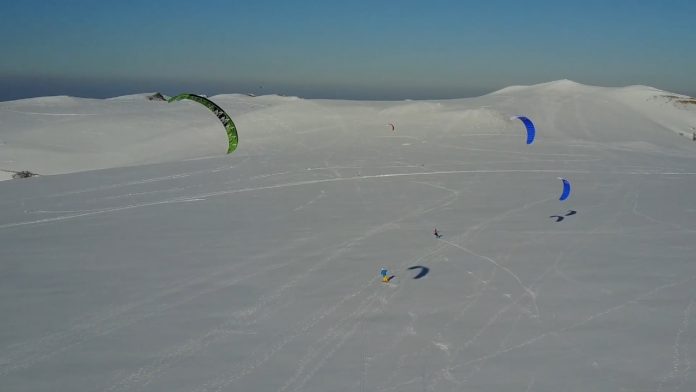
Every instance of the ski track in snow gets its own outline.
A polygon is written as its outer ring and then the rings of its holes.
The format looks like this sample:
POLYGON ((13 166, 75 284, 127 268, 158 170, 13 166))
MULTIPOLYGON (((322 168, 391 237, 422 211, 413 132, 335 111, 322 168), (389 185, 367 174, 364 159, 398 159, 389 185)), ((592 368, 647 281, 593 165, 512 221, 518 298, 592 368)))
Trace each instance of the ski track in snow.
MULTIPOLYGON (((503 306, 469 339, 462 345, 457 347, 452 354, 450 354, 447 362, 451 364, 459 359, 462 352, 475 342, 490 327, 504 314, 512 309, 515 309, 519 302, 528 296, 528 292, 525 291, 511 302, 503 306)), ((458 385, 459 383, 451 373, 452 367, 450 364, 450 367, 446 367, 439 370, 434 378, 431 380, 430 387, 434 388, 441 380, 445 379, 458 385)), ((506 347, 506 342, 514 331, 515 324, 522 318, 523 313, 519 312, 517 318, 513 322, 509 333, 502 338, 499 344, 500 349, 504 350, 506 347)), ((530 289, 538 284, 544 279, 546 275, 554 269, 554 266, 551 266, 535 279, 535 281, 530 285, 530 289)), ((539 319, 538 313, 536 314, 529 314, 531 318, 539 319)), ((461 311, 460 316, 469 308, 469 304, 461 311)), ((446 329, 446 326, 441 329, 446 329)), ((497 268, 492 271, 495 272, 497 268)))
MULTIPOLYGON (((373 278, 366 284, 356 291, 343 297, 340 301, 327 309, 322 309, 307 320, 267 348, 258 348, 248 355, 251 359, 235 365, 230 374, 220 376, 213 380, 209 381, 195 389, 196 392, 207 391, 222 391, 236 381, 251 373, 270 360, 287 345, 314 327, 320 322, 336 312, 345 302, 361 294, 363 291, 377 282, 377 278, 373 278)), ((379 292, 373 291, 362 303, 372 304, 372 302, 377 296, 379 292)), ((350 316, 355 317, 360 314, 355 311, 350 316)), ((370 308, 365 306, 363 312, 370 308)))
MULTIPOLYGON (((511 308, 511 304, 503 306, 476 334, 473 338, 467 341, 463 347, 457 347, 457 355, 448 361, 450 365, 440 369, 430 383, 429 389, 434 389, 442 380, 446 380, 456 385, 461 384, 451 373, 457 366, 451 364, 459 359, 459 353, 468 346, 500 317, 500 316, 511 308)), ((499 222, 514 212, 520 211, 526 208, 526 206, 513 209, 493 217, 474 226, 466 231, 461 235, 457 237, 459 241, 467 237, 471 239, 471 233, 481 233, 485 227, 494 222, 499 222)), ((552 265, 545 269, 543 273, 537 277, 531 285, 533 287, 543 280, 548 273, 554 271, 558 271, 558 265, 564 254, 562 249, 557 256, 555 261, 552 265)), ((619 215, 622 214, 622 210, 616 210, 614 214, 607 219, 600 225, 596 227, 589 232, 601 230, 610 223, 616 220, 619 215)), ((510 348, 518 347, 519 345, 508 346, 503 344, 508 337, 506 336, 500 341, 498 353, 503 353, 508 352, 510 348)), ((581 239, 578 237, 569 242, 565 247, 566 250, 577 246, 581 239)), ((529 295, 527 290, 515 299, 514 304, 529 295)), ((474 373, 480 371, 480 365, 477 365, 465 379, 474 373)), ((539 310, 534 302, 537 313, 530 315, 534 318, 539 319, 539 310)), ((531 339, 530 344, 536 342, 536 339, 531 339)), ((617 184, 614 194, 619 190, 617 184)), ((540 239, 533 240, 542 244, 540 239)), ((480 360, 481 364, 486 360, 480 360)))
MULTIPOLYGON (((460 249, 472 255, 487 261, 504 271, 511 276, 518 282, 525 292, 530 298, 534 299, 534 295, 530 293, 530 289, 523 284, 519 277, 510 270, 493 259, 476 253, 462 246, 446 240, 441 240, 445 243, 460 249)), ((191 349, 183 348, 178 348, 173 350, 172 358, 181 358, 181 353, 190 354, 208 345, 195 341, 191 343, 187 343, 187 347, 191 347, 191 349)), ((135 376, 131 376, 130 381, 139 380, 143 378, 142 374, 148 374, 153 375, 158 373, 164 368, 168 367, 172 360, 168 361, 159 359, 157 366, 157 370, 152 370, 148 371, 144 370, 137 372, 135 376)), ((480 224, 464 233, 464 238, 473 232, 480 231, 486 225, 480 224)), ((323 180, 317 180, 301 182, 302 184, 307 183, 318 183, 338 180, 336 179, 327 179, 323 180)), ((354 180, 370 178, 381 178, 383 175, 377 176, 362 176, 350 178, 354 180)), ((279 186, 268 186, 270 187, 250 188, 241 191, 275 188, 279 186)), ((490 223, 494 221, 499 221, 502 217, 494 217, 485 223, 490 223)), ((199 341, 211 340, 209 334, 203 336, 199 341)), ((221 333, 225 333, 228 329, 223 327, 215 329, 221 333)), ((281 186, 295 186, 299 183, 282 184, 281 186)), ((542 202, 547 200, 535 202, 530 205, 521 207, 524 209, 534 204, 542 202)), ((236 192, 240 190, 223 192, 224 195, 230 192, 236 192)), ((511 212, 509 211, 501 215, 504 217, 511 212)), ((448 188, 442 188, 451 192, 452 190, 448 188)), ((207 194, 203 197, 210 197, 210 194, 207 194)), ((291 287, 292 285, 284 285, 287 287, 291 287)), ((433 186, 431 183, 425 185, 433 186)), ((458 196, 455 191, 455 198, 458 196)), ((501 310, 499 314, 504 313, 501 310)), ((146 203, 151 205, 154 203, 146 203)), ((128 208, 133 208, 129 206, 128 208)), ((538 308, 536 312, 538 313, 538 308)))
POLYGON ((690 371, 691 366, 686 344, 682 342, 683 336, 684 333, 688 332, 690 317, 691 319, 691 311, 694 301, 691 300, 683 312, 683 319, 674 339, 672 368, 669 373, 662 378, 658 384, 656 392, 663 392, 663 386, 675 378, 681 376, 681 382, 672 389, 672 391, 678 391, 687 381, 690 371), (684 366, 682 367, 682 361, 684 366))
MULTIPOLYGON (((358 176, 301 181, 281 184, 228 190, 197 194, 158 201, 146 202, 114 207, 88 212, 35 220, 1 224, 0 229, 62 221, 88 216, 117 212, 137 208, 193 201, 201 201, 209 198, 247 192, 278 189, 333 182, 378 179, 401 177, 464 174, 475 174, 479 173, 494 174, 517 173, 558 173, 558 170, 536 170, 511 169, 507 170, 463 170, 405 173, 396 173, 358 176)), ((650 174, 673 175, 696 175, 696 173, 625 173, 629 174, 650 174)), ((588 171, 567 170, 563 173, 575 173, 588 174, 588 171)))
POLYGON ((245 158, 239 163, 235 165, 226 165, 211 169, 205 169, 182 173, 178 173, 170 175, 137 180, 114 184, 62 192, 54 194, 44 195, 33 197, 36 198, 48 198, 72 196, 84 193, 95 192, 100 192, 124 187, 128 187, 138 185, 148 184, 185 178, 197 175, 215 173, 225 170, 232 170, 239 166, 239 164, 243 163, 249 158, 245 158))
POLYGON ((600 312, 591 315, 580 321, 565 327, 546 332, 533 337, 513 346, 498 350, 482 356, 445 368, 449 372, 459 368, 463 368, 476 363, 480 363, 497 357, 511 351, 520 349, 531 345, 544 339, 549 336, 556 336, 592 322, 607 315, 621 310, 631 305, 637 304, 642 300, 646 299, 664 290, 683 285, 696 280, 696 275, 688 278, 656 287, 629 300, 600 312))
POLYGON ((324 364, 345 344, 348 339, 352 337, 364 320, 370 314, 377 314, 386 306, 391 298, 397 295, 398 291, 394 291, 386 298, 378 296, 379 291, 375 291, 376 296, 370 296, 359 305, 357 310, 351 314, 345 317, 336 324, 328 329, 328 332, 319 339, 299 362, 300 366, 295 373, 277 392, 285 392, 295 383, 295 387, 290 391, 296 392, 301 390, 324 364), (308 370, 304 370, 312 360, 316 360, 314 366, 308 370), (324 352, 324 356, 318 357, 321 352, 324 352), (343 324, 349 324, 344 327, 343 324))
POLYGON ((535 301, 536 295, 529 287, 525 286, 519 277, 511 270, 509 268, 502 265, 495 260, 487 256, 481 255, 470 250, 462 246, 446 240, 440 240, 448 244, 464 251, 472 255, 485 260, 491 263, 497 267, 504 271, 515 279, 530 298, 535 305, 536 310, 536 314, 538 317, 539 311, 535 301))
POLYGON ((326 196, 325 190, 321 190, 319 194, 315 197, 306 203, 293 209, 293 212, 296 212, 306 208, 311 205, 320 200, 326 196))
MULTIPOLYGON (((536 309, 536 315, 539 316, 539 310, 535 302, 536 294, 530 290, 514 272, 507 267, 502 265, 492 258, 477 253, 457 243, 440 238, 439 240, 449 245, 466 252, 473 256, 485 260, 502 270, 515 279, 522 289, 523 289, 533 302, 536 309)), ((546 202, 552 199, 548 198, 528 203, 518 208, 514 208, 480 223, 467 230, 456 238, 460 241, 470 237, 472 233, 480 232, 486 227, 492 223, 501 221, 511 214, 516 213, 546 202)))
MULTIPOLYGON (((7 374, 17 370, 26 368, 56 355, 93 338, 105 335, 132 324, 157 315, 167 310, 214 290, 210 289, 201 291, 170 304, 156 303, 156 309, 128 317, 127 313, 136 310, 145 305, 161 300, 163 296, 174 294, 186 287, 202 283, 194 281, 186 283, 180 287, 160 294, 147 300, 125 305, 102 316, 95 316, 92 321, 76 325, 65 331, 51 334, 32 342, 21 345, 5 355, 0 362, 11 364, 0 371, 0 375, 7 374)), ((267 271, 263 270, 237 278, 225 284, 226 287, 267 271)), ((192 351, 185 348, 176 348, 172 357, 180 357, 182 352, 192 351)), ((189 342, 186 347, 206 347, 198 342, 189 342)), ((230 329, 224 326, 216 329, 225 335, 230 329)), ((167 361, 159 361, 158 368, 167 367, 167 361)), ((81 215, 105 212, 104 210, 86 212, 81 215)), ((139 379, 144 371, 140 370, 135 378, 139 379)), ((284 264, 274 266, 269 269, 282 268, 284 264)), ((205 335, 202 340, 212 340, 209 335, 205 335)), ((187 201, 192 199, 186 198, 177 201, 187 201)), ((219 276, 218 272, 208 277, 219 276)), ((375 234, 371 229, 368 234, 375 234)), ((170 176, 167 178, 175 178, 178 176, 170 176)), ((164 178, 156 178, 157 182, 164 178)), ((282 287, 291 287, 287 284, 282 287)), ((173 202, 169 200, 163 203, 173 202)))
MULTIPOLYGON (((422 184, 444 190, 451 193, 451 197, 442 203, 423 211, 411 215, 419 215, 423 213, 443 208, 451 204, 459 198, 459 192, 448 188, 427 183, 420 183, 422 184)), ((400 264, 396 270, 402 270, 408 265, 421 263, 425 259, 441 252, 446 248, 439 243, 433 250, 415 260, 408 260, 400 264)), ((294 376, 284 386, 279 392, 285 391, 292 383, 296 381, 300 374, 306 366, 306 362, 312 359, 319 351, 316 350, 310 351, 301 362, 302 364, 294 376)), ((399 341, 410 335, 410 330, 407 326, 404 333, 398 334, 391 347, 396 347, 399 341)), ((293 391, 297 391, 306 384, 307 380, 313 376, 316 370, 310 372, 303 380, 293 391)), ((322 361, 321 360, 315 369, 318 369, 324 362, 334 354, 337 348, 333 348, 322 361)), ((383 299, 380 304, 384 306, 390 301, 387 299, 383 299)), ((381 352, 388 354, 390 350, 387 348, 381 352)), ((412 323, 415 321, 415 315, 411 315, 412 323)), ((339 346, 342 346, 345 340, 342 340, 339 346)), ((407 216, 401 219, 404 219, 412 216, 407 216)))
MULTIPOLYGON (((242 311, 235 311, 228 320, 206 333, 174 347, 161 354, 151 363, 139 369, 105 390, 110 392, 131 389, 138 385, 148 385, 154 378, 173 366, 184 358, 190 356, 227 335, 227 331, 239 322, 248 319, 263 310, 271 303, 276 300, 281 299, 286 291, 297 286, 300 281, 307 280, 313 272, 325 266, 360 242, 370 237, 395 227, 396 223, 445 206, 452 202, 457 197, 448 197, 442 202, 438 202, 434 207, 416 210, 384 224, 376 226, 357 237, 341 245, 328 257, 297 275, 283 285, 272 292, 263 296, 253 305, 242 311)), ((345 296, 337 303, 327 310, 322 310, 309 317, 309 321, 296 328, 293 332, 271 346, 263 355, 258 352, 262 349, 257 348, 251 356, 262 356, 259 358, 234 367, 238 369, 232 376, 223 377, 212 384, 215 390, 219 390, 248 374, 271 359, 288 344, 305 333, 319 322, 333 314, 343 303, 355 297, 374 284, 374 278, 353 293, 345 296)), ((207 384, 198 389, 204 391, 212 390, 207 384)), ((252 324, 259 319, 253 319, 252 324)))
MULTIPOLYGON (((491 326, 505 313, 517 306, 519 302, 529 295, 529 293, 525 292, 514 300, 501 308, 487 321, 485 325, 474 334, 473 337, 466 341, 462 346, 457 348, 453 357, 457 358, 461 351, 466 350, 471 345, 491 326)), ((552 268, 549 268, 535 280, 530 287, 534 287, 534 285, 541 281, 552 268)), ((538 318, 538 314, 535 314, 531 317, 538 318)), ((501 346, 505 340, 505 337, 501 342, 501 346)))
MULTIPOLYGON (((139 369, 105 390, 106 391, 130 390, 137 385, 148 385, 154 378, 185 358, 190 356, 202 349, 226 336, 228 330, 241 322, 248 325, 253 325, 256 321, 246 322, 250 318, 275 300, 281 298, 283 293, 296 285, 300 281, 306 278, 315 270, 327 264, 353 245, 356 241, 355 239, 340 246, 333 254, 292 279, 269 294, 264 295, 254 304, 241 311, 235 311, 231 313, 227 320, 204 334, 197 336, 158 355, 157 359, 151 363, 139 369)), ((310 321, 302 326, 300 330, 305 331, 334 311, 319 310, 319 316, 310 317, 310 321)), ((339 305, 353 297, 347 296, 339 301, 339 305)), ((292 338, 285 341, 280 348, 291 341, 300 334, 298 334, 292 338)), ((266 271, 259 271, 254 275, 259 275, 266 271)), ((248 276, 241 280, 246 280, 248 276)))
MULTIPOLYGON (((292 334, 290 339, 285 339, 275 346, 277 349, 273 351, 271 355, 266 355, 259 361, 254 362, 253 365, 241 366, 243 369, 232 376, 219 378, 215 381, 207 384, 196 390, 196 392, 207 391, 220 391, 242 377, 250 373, 259 366, 271 359, 276 352, 281 349, 288 343, 296 338, 300 334, 292 334)), ((399 218, 395 221, 388 223, 387 225, 393 224, 399 221, 417 216, 430 211, 441 208, 450 204, 457 198, 456 193, 453 197, 446 198, 444 202, 438 203, 433 207, 427 209, 414 211, 399 218)), ((317 349, 310 349, 310 351, 301 362, 301 365, 294 375, 282 388, 288 389, 299 377, 306 367, 308 362, 315 357, 318 353, 317 349)), ((371 305, 366 306, 364 310, 357 314, 354 314, 348 319, 353 320, 357 319, 353 328, 339 341, 338 346, 342 346, 349 336, 353 335, 360 322, 362 317, 366 311, 372 307, 373 297, 372 295, 365 300, 371 305)), ((335 352, 338 348, 334 346, 325 356, 313 370, 301 380, 299 386, 296 386, 295 390, 305 385, 308 381, 316 372, 335 352)), ((377 278, 373 278, 368 284, 363 286, 357 291, 350 295, 351 298, 360 294, 367 288, 373 285, 377 278)), ((444 247, 437 247, 436 250, 418 258, 416 262, 422 261, 426 257, 440 251, 444 247)), ((331 314, 336 310, 338 306, 334 306, 330 312, 324 312, 317 322, 331 314)), ((316 323, 301 327, 300 332, 304 333, 316 323)), ((403 269, 407 264, 414 262, 406 260, 397 269, 403 269)), ((388 301, 383 300, 379 303, 385 306, 388 301)), ((341 302, 348 298, 344 297, 341 302)))
MULTIPOLYGON (((189 302, 203 295, 208 294, 220 289, 231 286, 272 270, 282 268, 291 263, 292 259, 285 263, 271 265, 247 274, 240 275, 237 270, 253 264, 257 261, 253 259, 246 262, 233 265, 222 271, 216 271, 191 280, 186 280, 145 299, 118 306, 78 321, 66 330, 46 335, 41 338, 14 345, 4 352, 0 358, 0 364, 9 364, 0 368, 0 376, 19 370, 27 368, 93 339, 102 337, 138 322, 161 315, 165 312, 176 307, 189 302), (233 278, 227 278, 226 275, 233 275, 233 278), (194 291, 190 289, 203 287, 194 291), (210 284, 213 280, 216 284, 210 284)), ((271 252, 278 254, 287 249, 283 248, 271 252)))

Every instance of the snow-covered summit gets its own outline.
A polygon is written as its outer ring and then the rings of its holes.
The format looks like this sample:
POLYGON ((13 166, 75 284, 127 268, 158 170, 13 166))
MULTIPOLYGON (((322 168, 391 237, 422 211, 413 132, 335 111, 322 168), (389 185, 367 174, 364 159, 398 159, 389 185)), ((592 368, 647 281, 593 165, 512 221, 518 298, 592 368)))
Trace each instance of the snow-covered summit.
POLYGON ((554 81, 530 85, 521 85, 509 86, 490 93, 492 95, 516 93, 529 93, 560 92, 562 93, 585 92, 597 87, 578 83, 568 79, 562 79, 554 81))

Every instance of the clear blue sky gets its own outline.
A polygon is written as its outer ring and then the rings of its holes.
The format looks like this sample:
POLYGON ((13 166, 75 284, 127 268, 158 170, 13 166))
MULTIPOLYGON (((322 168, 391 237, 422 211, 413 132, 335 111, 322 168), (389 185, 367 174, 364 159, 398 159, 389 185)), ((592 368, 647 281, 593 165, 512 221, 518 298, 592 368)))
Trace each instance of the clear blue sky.
POLYGON ((374 99, 379 98, 447 98, 479 95, 508 85, 537 83, 566 78, 582 83, 609 86, 643 84, 696 96, 696 1, 692 0, 526 0, 452 1, 370 0, 255 0, 239 1, 169 0, 165 1, 25 0, 4 2, 0 16, 0 100, 42 95, 68 95, 105 97, 137 92, 158 91, 171 95, 186 90, 210 94, 228 92, 280 93, 311 97, 374 99))

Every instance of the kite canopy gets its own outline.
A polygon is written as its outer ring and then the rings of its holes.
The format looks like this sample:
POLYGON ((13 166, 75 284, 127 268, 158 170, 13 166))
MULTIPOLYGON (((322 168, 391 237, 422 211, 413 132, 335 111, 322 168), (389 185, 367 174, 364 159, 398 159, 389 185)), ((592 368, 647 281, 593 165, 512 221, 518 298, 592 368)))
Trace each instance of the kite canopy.
POLYGON ((238 142, 238 136, 236 127, 231 118, 226 112, 215 103, 204 97, 195 94, 183 93, 168 99, 169 103, 186 99, 195 101, 205 106, 213 112, 218 118, 226 130, 228 138, 228 154, 232 152, 237 148, 238 142))
POLYGON ((395 127, 393 123, 388 123, 388 126, 390 126, 392 131, 395 131, 395 127))
POLYGON ((570 195, 571 191, 571 187, 570 182, 566 179, 561 177, 557 177, 563 182, 563 190, 559 200, 562 201, 566 200, 570 195))
POLYGON ((515 116, 511 118, 513 119, 517 119, 521 121, 525 126, 527 133, 527 139, 526 144, 529 144, 528 145, 533 143, 535 138, 535 127, 533 123, 528 117, 524 116, 515 116))

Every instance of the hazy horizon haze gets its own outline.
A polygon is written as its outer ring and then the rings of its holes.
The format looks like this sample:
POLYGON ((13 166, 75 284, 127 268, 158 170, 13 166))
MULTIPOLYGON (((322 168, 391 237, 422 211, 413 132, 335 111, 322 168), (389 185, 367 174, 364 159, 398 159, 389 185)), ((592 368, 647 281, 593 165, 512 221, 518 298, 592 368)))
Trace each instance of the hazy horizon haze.
POLYGON ((178 0, 141 3, 130 0, 107 4, 86 1, 46 2, 33 0, 4 5, 5 22, 0 27, 4 60, 0 66, 0 101, 47 95, 69 95, 100 98, 157 90, 171 95, 185 90, 209 94, 226 93, 285 94, 313 98, 366 99, 430 99, 478 96, 507 86, 568 79, 585 84, 605 86, 646 85, 688 95, 696 95, 696 80, 691 73, 696 54, 691 48, 696 32, 696 3, 681 0, 664 3, 619 0, 609 3, 591 0, 576 4, 539 0, 521 4, 511 1, 470 2, 440 1, 365 2, 309 1, 290 4, 276 0, 249 2, 208 1, 200 4, 178 0))

